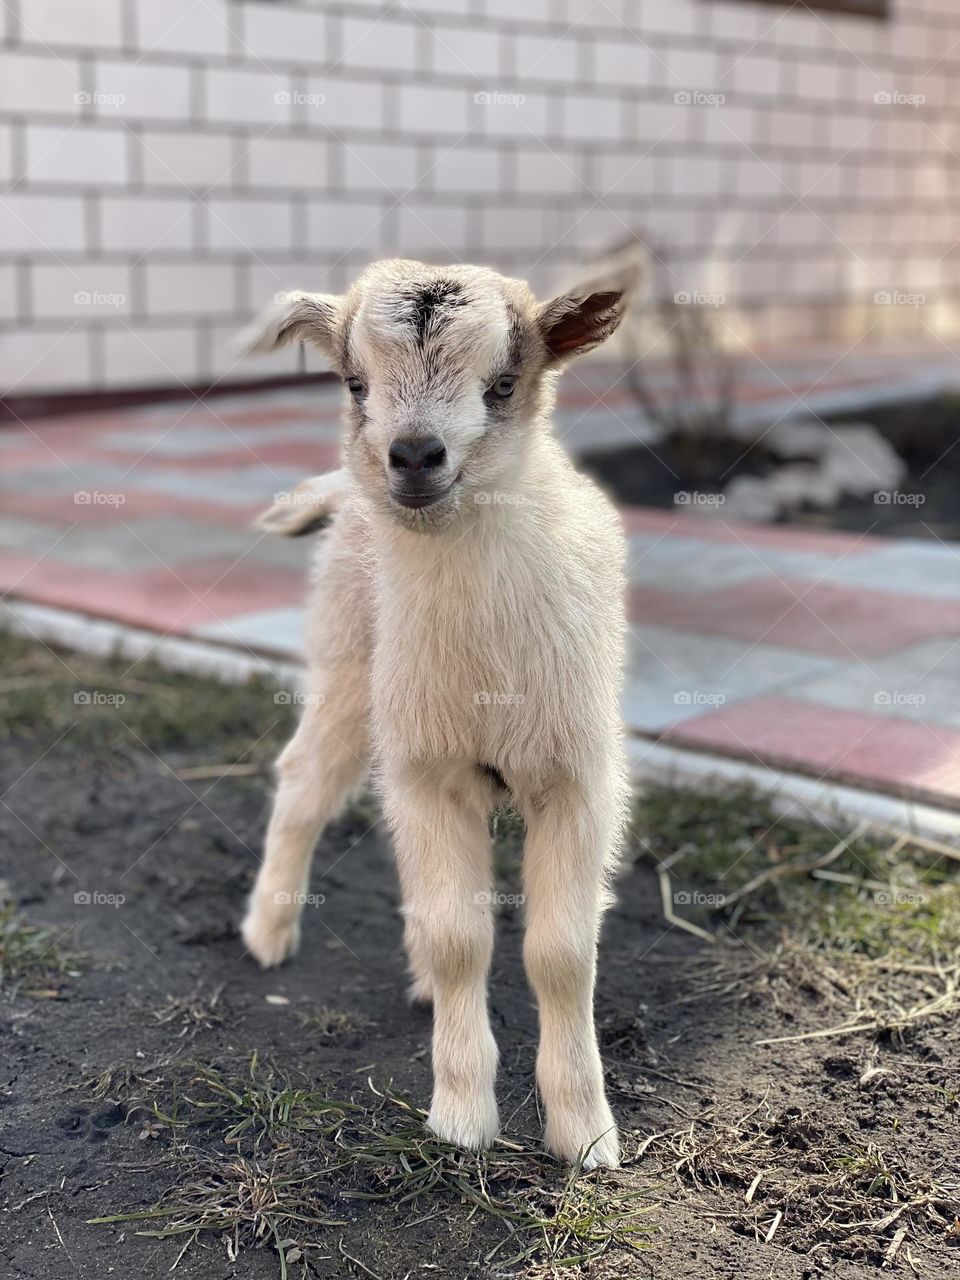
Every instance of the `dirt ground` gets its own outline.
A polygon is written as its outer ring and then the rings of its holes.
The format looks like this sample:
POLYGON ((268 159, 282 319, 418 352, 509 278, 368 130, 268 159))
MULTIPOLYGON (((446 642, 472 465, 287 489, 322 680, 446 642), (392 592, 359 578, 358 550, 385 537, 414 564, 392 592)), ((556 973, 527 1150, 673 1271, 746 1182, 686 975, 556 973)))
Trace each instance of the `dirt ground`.
MULTIPOLYGON (((228 690, 121 663, 95 663, 6 639, 0 696, 0 871, 11 903, 0 939, 0 1257, 10 1280, 101 1280, 106 1276, 259 1277, 476 1277, 549 1275, 772 1278, 960 1275, 960 1074, 958 1070, 956 868, 940 857, 926 859, 907 933, 898 942, 899 898, 889 919, 863 885, 887 883, 879 843, 837 860, 834 835, 778 822, 764 802, 745 794, 705 800, 663 791, 641 802, 617 896, 604 928, 596 1005, 607 1077, 627 1159, 621 1172, 576 1177, 541 1155, 533 1072, 537 1017, 521 970, 521 910, 506 905, 500 914, 490 1002, 501 1053, 498 1093, 508 1144, 487 1158, 462 1157, 423 1136, 417 1109, 429 1103, 429 1014, 407 1008, 394 870, 372 801, 364 799, 326 833, 317 855, 301 953, 293 964, 265 974, 245 955, 236 930, 264 831, 271 757, 290 729, 290 711, 264 689, 228 690), (671 857, 671 903, 713 943, 665 919, 656 867, 671 857), (850 1025, 866 1029, 771 1045, 756 1042, 850 1025), (778 874, 807 860, 847 881, 778 874), (217 769, 239 759, 247 772, 218 778, 217 769), (90 1220, 154 1211, 151 1217, 93 1224, 90 1220)), ((516 890, 519 841, 514 823, 502 820, 497 847, 501 889, 516 890)))

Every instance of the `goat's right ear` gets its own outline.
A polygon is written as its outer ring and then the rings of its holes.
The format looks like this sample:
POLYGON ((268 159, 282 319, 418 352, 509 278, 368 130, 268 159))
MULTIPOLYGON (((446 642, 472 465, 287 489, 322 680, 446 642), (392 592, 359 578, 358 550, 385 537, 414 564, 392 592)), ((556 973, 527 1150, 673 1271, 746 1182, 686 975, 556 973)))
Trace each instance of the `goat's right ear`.
POLYGON ((289 291, 277 295, 273 303, 268 307, 234 338, 232 345, 237 356, 268 352, 291 341, 298 341, 318 346, 332 356, 334 345, 334 334, 341 314, 342 300, 339 296, 301 291, 289 291))

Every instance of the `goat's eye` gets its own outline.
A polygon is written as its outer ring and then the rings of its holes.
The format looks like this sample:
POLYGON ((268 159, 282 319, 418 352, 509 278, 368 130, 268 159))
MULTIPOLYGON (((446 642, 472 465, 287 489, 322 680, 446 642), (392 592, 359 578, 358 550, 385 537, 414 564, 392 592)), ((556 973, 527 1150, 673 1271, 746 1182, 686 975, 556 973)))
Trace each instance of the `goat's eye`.
POLYGON ((361 399, 365 392, 365 388, 362 380, 356 377, 348 377, 345 381, 350 392, 354 399, 361 399))
POLYGON ((489 390, 488 394, 495 398, 502 399, 508 398, 513 394, 517 381, 517 376, 505 375, 498 379, 489 390))

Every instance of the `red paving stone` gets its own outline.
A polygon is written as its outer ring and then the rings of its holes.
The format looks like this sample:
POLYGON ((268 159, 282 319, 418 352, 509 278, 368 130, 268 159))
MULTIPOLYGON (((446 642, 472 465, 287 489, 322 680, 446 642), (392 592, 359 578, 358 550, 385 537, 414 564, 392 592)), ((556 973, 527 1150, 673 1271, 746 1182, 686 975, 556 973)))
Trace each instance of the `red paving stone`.
POLYGON ((894 717, 876 717, 857 711, 841 710, 786 697, 750 699, 675 726, 664 735, 665 740, 683 745, 720 751, 774 766, 797 768, 806 773, 872 786, 900 794, 914 794, 960 807, 960 731, 894 717))
POLYGON ((960 634, 960 603, 861 588, 770 577, 696 595, 682 595, 656 589, 634 588, 630 591, 630 616, 638 622, 677 627, 844 659, 864 658, 897 650, 934 636, 960 634))
POLYGON ((215 525, 228 525, 232 527, 248 527, 257 515, 263 511, 269 500, 243 505, 205 501, 137 489, 118 489, 111 485, 108 492, 119 494, 124 500, 118 504, 83 504, 74 502, 73 491, 40 495, 4 493, 2 497, 2 510, 5 515, 18 515, 67 527, 75 523, 85 526, 127 522, 143 517, 158 516, 182 517, 215 525))
POLYGON ((129 624, 169 633, 221 622, 247 612, 300 604, 304 594, 304 574, 248 561, 199 560, 171 569, 161 565, 147 571, 105 571, 56 563, 54 559, 4 554, 0 556, 0 592, 94 616, 117 619, 129 624))

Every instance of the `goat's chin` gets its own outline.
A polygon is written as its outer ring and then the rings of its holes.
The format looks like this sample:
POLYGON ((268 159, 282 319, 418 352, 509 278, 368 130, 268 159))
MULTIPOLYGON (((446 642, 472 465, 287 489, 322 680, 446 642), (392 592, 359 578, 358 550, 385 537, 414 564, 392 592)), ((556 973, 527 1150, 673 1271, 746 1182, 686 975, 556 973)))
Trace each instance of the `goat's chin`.
POLYGON ((418 533, 433 534, 441 533, 456 522, 462 510, 462 492, 460 484, 456 483, 442 497, 426 506, 420 507, 411 507, 405 506, 391 498, 387 499, 389 515, 395 523, 407 530, 418 533))

